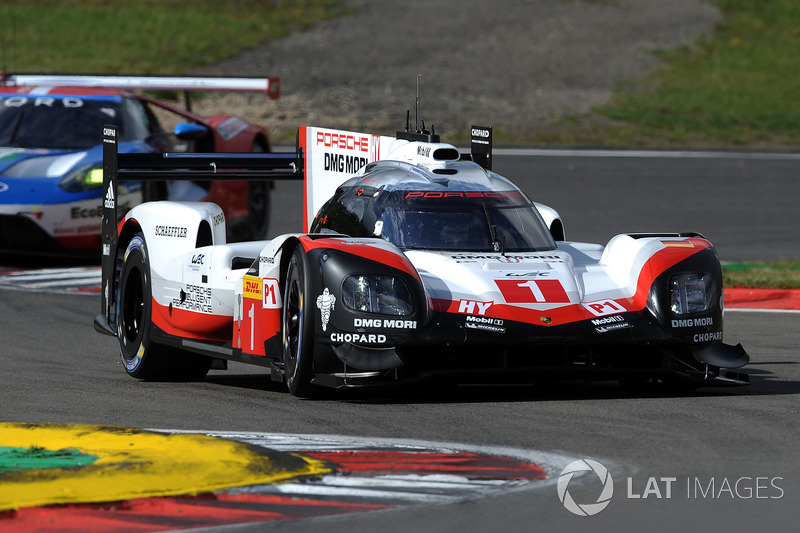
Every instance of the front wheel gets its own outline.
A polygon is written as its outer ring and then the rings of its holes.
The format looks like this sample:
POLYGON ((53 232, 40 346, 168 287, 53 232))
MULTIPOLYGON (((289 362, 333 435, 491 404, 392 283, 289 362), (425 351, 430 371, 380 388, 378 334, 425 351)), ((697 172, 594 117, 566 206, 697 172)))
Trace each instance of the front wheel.
POLYGON ((211 366, 211 358, 186 352, 153 342, 151 338, 152 302, 151 283, 147 252, 143 235, 138 232, 130 241, 124 255, 117 300, 118 310, 117 316, 118 340, 123 363, 128 374, 136 378, 148 380, 199 379, 205 376, 211 366))
POLYGON ((283 345, 283 356, 286 384, 290 393, 296 396, 307 397, 312 395, 314 386, 310 384, 313 374, 313 358, 314 332, 312 307, 310 303, 310 290, 307 272, 308 268, 307 256, 301 245, 297 245, 290 259, 286 276, 282 317, 283 345))

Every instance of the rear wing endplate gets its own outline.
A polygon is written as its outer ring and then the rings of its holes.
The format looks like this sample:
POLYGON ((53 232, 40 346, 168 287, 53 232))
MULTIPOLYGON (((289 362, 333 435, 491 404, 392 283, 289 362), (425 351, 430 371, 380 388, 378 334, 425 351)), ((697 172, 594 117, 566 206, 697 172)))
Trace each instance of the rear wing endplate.
POLYGON ((470 149, 472 160, 487 170, 492 170, 492 127, 474 126, 471 127, 471 144, 470 149))

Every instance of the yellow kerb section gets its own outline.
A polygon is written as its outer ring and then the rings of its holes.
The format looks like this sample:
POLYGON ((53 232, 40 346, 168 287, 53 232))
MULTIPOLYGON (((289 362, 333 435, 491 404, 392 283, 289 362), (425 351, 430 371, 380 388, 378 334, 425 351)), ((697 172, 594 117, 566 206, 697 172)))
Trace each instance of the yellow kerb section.
POLYGON ((115 501, 146 497, 184 495, 215 491, 238 486, 280 483, 299 478, 317 476, 333 472, 326 463, 309 457, 272 451, 245 444, 219 438, 193 434, 167 434, 109 426, 0 423, 0 446, 29 448, 36 447, 51 450, 73 449, 99 458, 94 464, 76 468, 49 468, 0 473, 0 511, 24 507, 60 504, 115 501))

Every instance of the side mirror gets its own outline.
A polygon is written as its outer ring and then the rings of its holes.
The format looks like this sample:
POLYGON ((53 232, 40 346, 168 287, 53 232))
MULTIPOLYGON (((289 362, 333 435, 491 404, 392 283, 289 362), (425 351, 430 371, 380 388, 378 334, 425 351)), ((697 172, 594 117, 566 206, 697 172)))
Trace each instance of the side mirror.
POLYGON ((209 133, 209 129, 203 125, 191 122, 181 122, 176 125, 173 131, 174 134, 178 139, 186 141, 192 141, 201 139, 209 133))

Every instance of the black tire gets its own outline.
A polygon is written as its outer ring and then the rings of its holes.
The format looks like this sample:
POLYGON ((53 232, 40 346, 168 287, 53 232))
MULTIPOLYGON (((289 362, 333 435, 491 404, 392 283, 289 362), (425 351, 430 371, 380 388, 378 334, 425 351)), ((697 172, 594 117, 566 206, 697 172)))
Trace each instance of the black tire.
POLYGON ((152 342, 151 333, 152 299, 150 275, 147 253, 143 235, 138 232, 130 241, 125 252, 117 297, 118 307, 117 321, 118 339, 122 361, 128 374, 136 378, 148 380, 191 380, 204 378, 211 365, 211 358, 182 351, 152 342))
POLYGON ((287 270, 285 286, 282 317, 283 357, 286 385, 291 394, 301 397, 313 396, 314 386, 310 383, 313 376, 314 326, 314 316, 309 286, 307 257, 301 245, 298 245, 292 253, 287 270))

